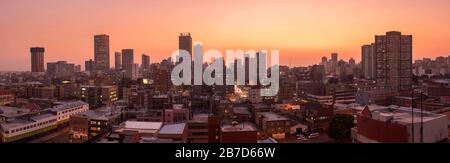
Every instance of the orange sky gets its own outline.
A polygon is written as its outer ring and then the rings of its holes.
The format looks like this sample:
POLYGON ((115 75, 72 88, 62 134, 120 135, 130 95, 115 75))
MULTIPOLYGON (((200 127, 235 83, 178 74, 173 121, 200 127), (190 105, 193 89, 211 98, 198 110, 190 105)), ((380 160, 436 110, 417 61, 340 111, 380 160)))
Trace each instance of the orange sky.
POLYGON ((341 58, 348 60, 351 56, 360 61, 360 45, 373 42, 374 34, 383 34, 387 31, 396 30, 408 34, 412 34, 414 38, 414 59, 450 55, 450 1, 446 0, 303 0, 228 0, 224 1, 214 0, 96 0, 0 0, 0 70, 29 70, 30 64, 29 47, 34 46, 42 46, 46 48, 45 58, 47 62, 61 60, 84 65, 84 60, 93 58, 93 34, 109 34, 111 41, 111 65, 113 66, 113 52, 126 48, 135 48, 135 62, 140 63, 140 54, 145 53, 150 55, 153 62, 166 58, 178 47, 178 32, 191 32, 194 41, 202 41, 205 49, 280 49, 281 64, 304 65, 319 63, 321 56, 328 56, 333 52, 338 52, 341 58))

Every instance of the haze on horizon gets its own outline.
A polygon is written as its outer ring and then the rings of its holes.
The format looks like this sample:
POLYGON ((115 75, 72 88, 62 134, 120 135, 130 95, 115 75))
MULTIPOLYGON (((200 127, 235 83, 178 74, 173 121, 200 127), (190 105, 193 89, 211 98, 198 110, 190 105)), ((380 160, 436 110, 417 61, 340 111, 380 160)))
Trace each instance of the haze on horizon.
POLYGON ((0 0, 0 71, 13 70, 21 71, 30 69, 30 47, 41 46, 46 48, 45 62, 64 60, 84 66, 84 60, 93 59, 93 35, 98 34, 110 34, 111 66, 114 62, 114 52, 129 48, 135 49, 135 62, 140 63, 140 55, 144 53, 151 56, 151 62, 158 62, 170 56, 172 52, 178 48, 178 36, 180 32, 191 32, 194 42, 203 42, 204 50, 213 49, 243 49, 280 49, 281 64, 296 66, 303 66, 318 63, 323 55, 328 57, 333 52, 338 52, 340 58, 347 60, 352 57, 359 61, 361 45, 373 42, 375 34, 381 35, 388 31, 400 31, 404 34, 413 35, 413 55, 415 60, 425 57, 431 58, 450 55, 450 0, 361 0, 357 1, 349 0, 247 0, 243 1, 235 0, 220 1, 202 0, 157 0, 153 1, 143 0, 131 0, 127 1, 115 0, 0 0))

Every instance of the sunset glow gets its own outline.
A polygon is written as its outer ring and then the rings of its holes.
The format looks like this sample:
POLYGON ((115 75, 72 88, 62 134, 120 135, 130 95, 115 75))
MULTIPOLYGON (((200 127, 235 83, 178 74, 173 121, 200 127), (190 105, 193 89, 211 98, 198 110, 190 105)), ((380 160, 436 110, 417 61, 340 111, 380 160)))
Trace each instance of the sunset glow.
POLYGON ((333 52, 337 52, 343 60, 348 60, 351 56, 360 62, 361 45, 373 42, 375 35, 395 30, 414 37, 414 59, 450 55, 450 0, 397 0, 393 1, 383 0, 336 0, 332 1, 316 0, 234 0, 221 1, 201 0, 166 0, 162 1, 134 0, 125 1, 115 0, 0 0, 0 47, 1 51, 0 70, 29 70, 29 47, 42 46, 46 48, 46 61, 64 60, 83 65, 85 60, 93 59, 93 35, 98 34, 110 34, 111 53, 110 58, 114 60, 114 52, 129 48, 135 49, 135 61, 140 63, 140 54, 144 53, 150 55, 152 63, 161 61, 178 48, 178 36, 180 32, 191 32, 194 41, 203 42, 204 50, 213 49, 244 49, 280 49, 281 64, 302 65, 319 62, 322 56, 328 56, 333 52))

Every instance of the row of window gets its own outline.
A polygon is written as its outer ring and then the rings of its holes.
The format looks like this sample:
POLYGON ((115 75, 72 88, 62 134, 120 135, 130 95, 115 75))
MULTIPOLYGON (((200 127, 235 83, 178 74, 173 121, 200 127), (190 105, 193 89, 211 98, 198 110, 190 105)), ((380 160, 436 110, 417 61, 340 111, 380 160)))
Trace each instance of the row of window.
POLYGON ((62 113, 58 113, 58 115, 63 114, 65 114, 69 112, 73 112, 73 111, 81 109, 83 107, 78 107, 76 108, 68 109, 63 111, 62 113))
POLYGON ((18 132, 24 131, 35 128, 35 127, 39 127, 40 126, 45 125, 56 122, 56 120, 54 119, 52 120, 51 120, 35 124, 31 125, 16 129, 9 131, 5 131, 5 135, 6 134, 12 133, 11 134, 18 132))
POLYGON ((268 127, 273 126, 280 126, 284 125, 285 126, 289 126, 289 122, 282 121, 280 122, 267 122, 267 125, 268 127))

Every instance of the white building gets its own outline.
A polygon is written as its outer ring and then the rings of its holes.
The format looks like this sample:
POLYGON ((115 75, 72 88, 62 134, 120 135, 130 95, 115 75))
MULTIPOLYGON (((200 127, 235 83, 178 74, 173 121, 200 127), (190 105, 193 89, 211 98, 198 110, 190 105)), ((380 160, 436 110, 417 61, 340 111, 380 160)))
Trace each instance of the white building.
POLYGON ((68 121, 71 115, 74 115, 79 113, 88 111, 89 109, 89 104, 86 103, 82 101, 77 101, 73 102, 70 102, 60 103, 60 105, 55 106, 49 110, 55 114, 56 114, 58 123, 62 123, 68 121))

